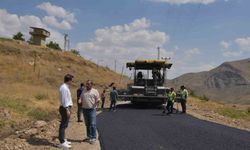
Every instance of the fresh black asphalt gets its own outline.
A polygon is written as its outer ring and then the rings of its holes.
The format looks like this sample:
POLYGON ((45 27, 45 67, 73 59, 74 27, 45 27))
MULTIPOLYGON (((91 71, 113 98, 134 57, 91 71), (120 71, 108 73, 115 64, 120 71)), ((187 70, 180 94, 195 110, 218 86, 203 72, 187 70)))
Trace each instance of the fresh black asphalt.
POLYGON ((100 136, 99 135, 102 150, 250 150, 250 132, 245 131, 197 119, 187 114, 173 114, 170 116, 161 116, 161 109, 146 107, 136 107, 130 104, 119 105, 117 112, 103 111, 97 118, 97 126, 100 136))

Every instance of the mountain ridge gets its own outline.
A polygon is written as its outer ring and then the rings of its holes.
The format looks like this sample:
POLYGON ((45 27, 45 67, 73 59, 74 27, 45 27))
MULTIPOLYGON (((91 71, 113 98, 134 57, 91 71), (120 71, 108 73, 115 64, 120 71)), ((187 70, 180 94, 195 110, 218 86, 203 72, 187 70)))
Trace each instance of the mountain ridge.
POLYGON ((210 99, 216 100, 227 103, 231 103, 250 104, 250 58, 239 60, 236 61, 225 62, 213 69, 209 71, 205 71, 196 73, 188 73, 168 81, 168 86, 179 88, 179 86, 184 85, 190 90, 198 96, 204 96, 210 99))

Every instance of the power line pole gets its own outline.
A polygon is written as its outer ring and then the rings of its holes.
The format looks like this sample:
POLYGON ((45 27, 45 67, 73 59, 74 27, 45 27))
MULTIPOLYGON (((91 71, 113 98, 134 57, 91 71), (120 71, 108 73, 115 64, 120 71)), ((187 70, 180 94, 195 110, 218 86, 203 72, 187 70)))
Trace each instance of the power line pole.
POLYGON ((116 73, 116 70, 117 60, 115 59, 114 69, 116 73))
POLYGON ((67 40, 68 34, 64 34, 64 49, 66 52, 67 40))
POLYGON ((70 40, 68 36, 68 34, 64 34, 64 49, 65 51, 69 50, 70 46, 70 40))
POLYGON ((120 75, 119 85, 121 83, 123 75, 124 67, 125 66, 122 66, 121 77, 120 75))
POLYGON ((156 59, 160 60, 160 47, 159 46, 157 47, 158 53, 158 58, 156 59))
POLYGON ((68 37, 68 50, 70 50, 70 39, 68 37))

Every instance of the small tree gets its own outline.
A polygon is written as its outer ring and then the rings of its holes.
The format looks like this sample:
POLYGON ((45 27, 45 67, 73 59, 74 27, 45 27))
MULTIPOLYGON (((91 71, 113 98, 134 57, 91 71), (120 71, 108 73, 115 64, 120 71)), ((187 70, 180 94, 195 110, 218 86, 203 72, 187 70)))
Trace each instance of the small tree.
POLYGON ((209 99, 206 95, 202 95, 204 96, 200 97, 200 99, 205 101, 209 101, 209 99))
POLYGON ((61 50, 61 49, 58 43, 51 41, 46 45, 46 46, 53 49, 57 50, 61 50))
POLYGON ((80 52, 74 49, 71 49, 71 52, 76 55, 79 56, 80 56, 80 52))
POLYGON ((24 41, 26 40, 22 37, 25 36, 20 32, 16 33, 18 34, 13 35, 13 39, 16 40, 24 41))

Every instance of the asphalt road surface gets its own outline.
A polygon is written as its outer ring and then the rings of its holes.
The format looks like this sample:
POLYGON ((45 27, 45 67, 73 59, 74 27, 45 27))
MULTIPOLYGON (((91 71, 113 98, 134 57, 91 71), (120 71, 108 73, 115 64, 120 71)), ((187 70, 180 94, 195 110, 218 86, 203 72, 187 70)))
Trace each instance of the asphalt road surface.
POLYGON ((187 114, 173 114, 170 116, 162 116, 160 109, 148 107, 136 107, 130 104, 124 104, 119 106, 116 112, 111 112, 105 111, 97 116, 97 124, 102 150, 250 150, 250 132, 245 131, 197 119, 187 114))

